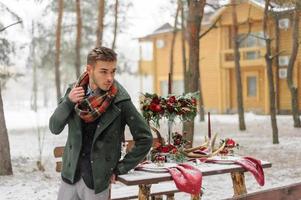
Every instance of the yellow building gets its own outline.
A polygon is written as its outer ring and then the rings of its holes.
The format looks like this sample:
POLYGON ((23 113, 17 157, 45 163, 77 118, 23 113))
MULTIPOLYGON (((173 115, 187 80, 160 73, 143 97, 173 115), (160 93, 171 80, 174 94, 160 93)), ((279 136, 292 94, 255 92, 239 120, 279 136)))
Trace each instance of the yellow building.
MULTIPOLYGON (((232 19, 231 6, 222 8, 214 13, 207 13, 202 25, 202 31, 205 31, 213 23, 218 19, 217 28, 213 29, 200 40, 200 70, 205 109, 221 113, 235 112, 237 108, 236 97, 235 70, 233 59, 233 54, 231 30, 232 19)), ((265 41, 252 35, 263 36, 262 23, 264 11, 264 6, 252 0, 243 3, 237 6, 237 13, 239 26, 239 34, 246 35, 251 29, 251 33, 240 45, 241 60, 240 58, 243 91, 244 107, 246 111, 251 111, 259 113, 269 113, 269 101, 268 84, 265 59, 265 41), (244 22, 249 21, 251 26, 244 22)), ((173 28, 169 24, 165 24, 152 34, 139 38, 140 48, 140 59, 139 64, 140 74, 153 76, 153 91, 162 95, 167 95, 167 84, 169 68, 169 59, 173 28)), ((291 110, 291 99, 286 80, 286 73, 292 42, 292 22, 289 15, 283 15, 278 25, 274 20, 270 19, 269 24, 269 35, 275 38, 275 25, 279 26, 280 30, 280 51, 282 52, 279 60, 280 70, 275 73, 279 97, 279 111, 283 113, 291 110)), ((178 31, 176 38, 174 56, 174 80, 173 89, 174 93, 183 93, 182 47, 181 42, 181 31, 178 31)), ((301 49, 299 49, 297 59, 295 63, 294 82, 298 85, 299 91, 299 106, 301 109, 301 49)), ((275 52, 275 40, 273 40, 272 47, 275 52)), ((300 25, 300 39, 301 37, 301 23, 300 25)))

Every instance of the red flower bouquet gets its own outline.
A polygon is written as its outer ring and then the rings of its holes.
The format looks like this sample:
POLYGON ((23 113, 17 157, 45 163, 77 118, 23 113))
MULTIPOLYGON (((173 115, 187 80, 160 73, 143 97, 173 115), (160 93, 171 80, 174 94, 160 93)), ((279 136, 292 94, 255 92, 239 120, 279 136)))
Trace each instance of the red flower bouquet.
POLYGON ((172 95, 167 97, 161 97, 156 94, 145 93, 141 95, 140 102, 142 114, 147 121, 153 122, 159 128, 159 120, 164 117, 172 121, 178 116, 182 121, 186 121, 193 120, 196 115, 197 111, 197 105, 196 101, 197 93, 189 93, 185 95, 180 96, 176 96, 172 95))

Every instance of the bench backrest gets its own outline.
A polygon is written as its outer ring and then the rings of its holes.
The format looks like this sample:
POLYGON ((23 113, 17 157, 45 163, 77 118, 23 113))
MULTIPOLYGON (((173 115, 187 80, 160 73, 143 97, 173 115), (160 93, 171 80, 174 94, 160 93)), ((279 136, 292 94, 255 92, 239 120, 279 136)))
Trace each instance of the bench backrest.
MULTIPOLYGON (((64 146, 59 146, 54 148, 54 157, 57 158, 61 158, 63 156, 64 150, 64 146)), ((127 146, 126 150, 127 152, 131 150, 133 147, 135 143, 135 141, 133 140, 126 140, 127 146)), ((62 163, 61 159, 56 162, 56 170, 57 172, 61 172, 62 168, 62 163)), ((158 137, 153 139, 153 143, 152 145, 153 147, 156 146, 156 145, 159 141, 158 137)))
POLYGON ((226 199, 225 200, 235 199, 236 200, 300 200, 301 198, 301 181, 300 183, 296 183, 285 186, 278 187, 264 190, 239 196, 234 198, 226 199))

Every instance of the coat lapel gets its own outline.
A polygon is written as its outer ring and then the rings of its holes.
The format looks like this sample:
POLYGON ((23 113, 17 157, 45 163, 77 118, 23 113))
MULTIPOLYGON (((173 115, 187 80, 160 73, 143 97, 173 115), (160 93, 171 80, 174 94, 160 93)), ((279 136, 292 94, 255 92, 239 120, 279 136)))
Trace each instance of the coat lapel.
POLYGON ((119 116, 121 112, 119 108, 114 104, 111 104, 111 105, 102 116, 100 116, 101 118, 97 128, 94 136, 93 143, 93 145, 97 137, 99 137, 106 128, 119 116))

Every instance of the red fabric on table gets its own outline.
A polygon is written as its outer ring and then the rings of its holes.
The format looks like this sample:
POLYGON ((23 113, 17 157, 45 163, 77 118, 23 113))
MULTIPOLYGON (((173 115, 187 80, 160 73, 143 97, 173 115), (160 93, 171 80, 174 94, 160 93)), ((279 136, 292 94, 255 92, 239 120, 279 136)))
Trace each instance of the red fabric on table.
POLYGON ((240 160, 236 160, 235 163, 240 165, 246 169, 248 171, 252 173, 259 185, 262 186, 265 184, 265 180, 263 168, 262 169, 261 161, 251 157, 242 157, 244 158, 240 160))
POLYGON ((227 163, 231 163, 240 165, 241 166, 246 170, 253 174, 253 175, 260 186, 262 186, 265 184, 265 180, 264 173, 261 163, 261 161, 251 157, 247 157, 247 156, 245 157, 240 158, 242 159, 234 160, 228 160, 222 161, 224 160, 205 159, 199 159, 200 161, 210 163, 223 163, 226 161, 227 163))
POLYGON ((183 192, 189 193, 195 195, 199 195, 201 191, 202 181, 202 175, 201 171, 197 168, 188 164, 183 163, 178 165, 174 167, 168 168, 167 169, 170 173, 178 189, 183 192))

